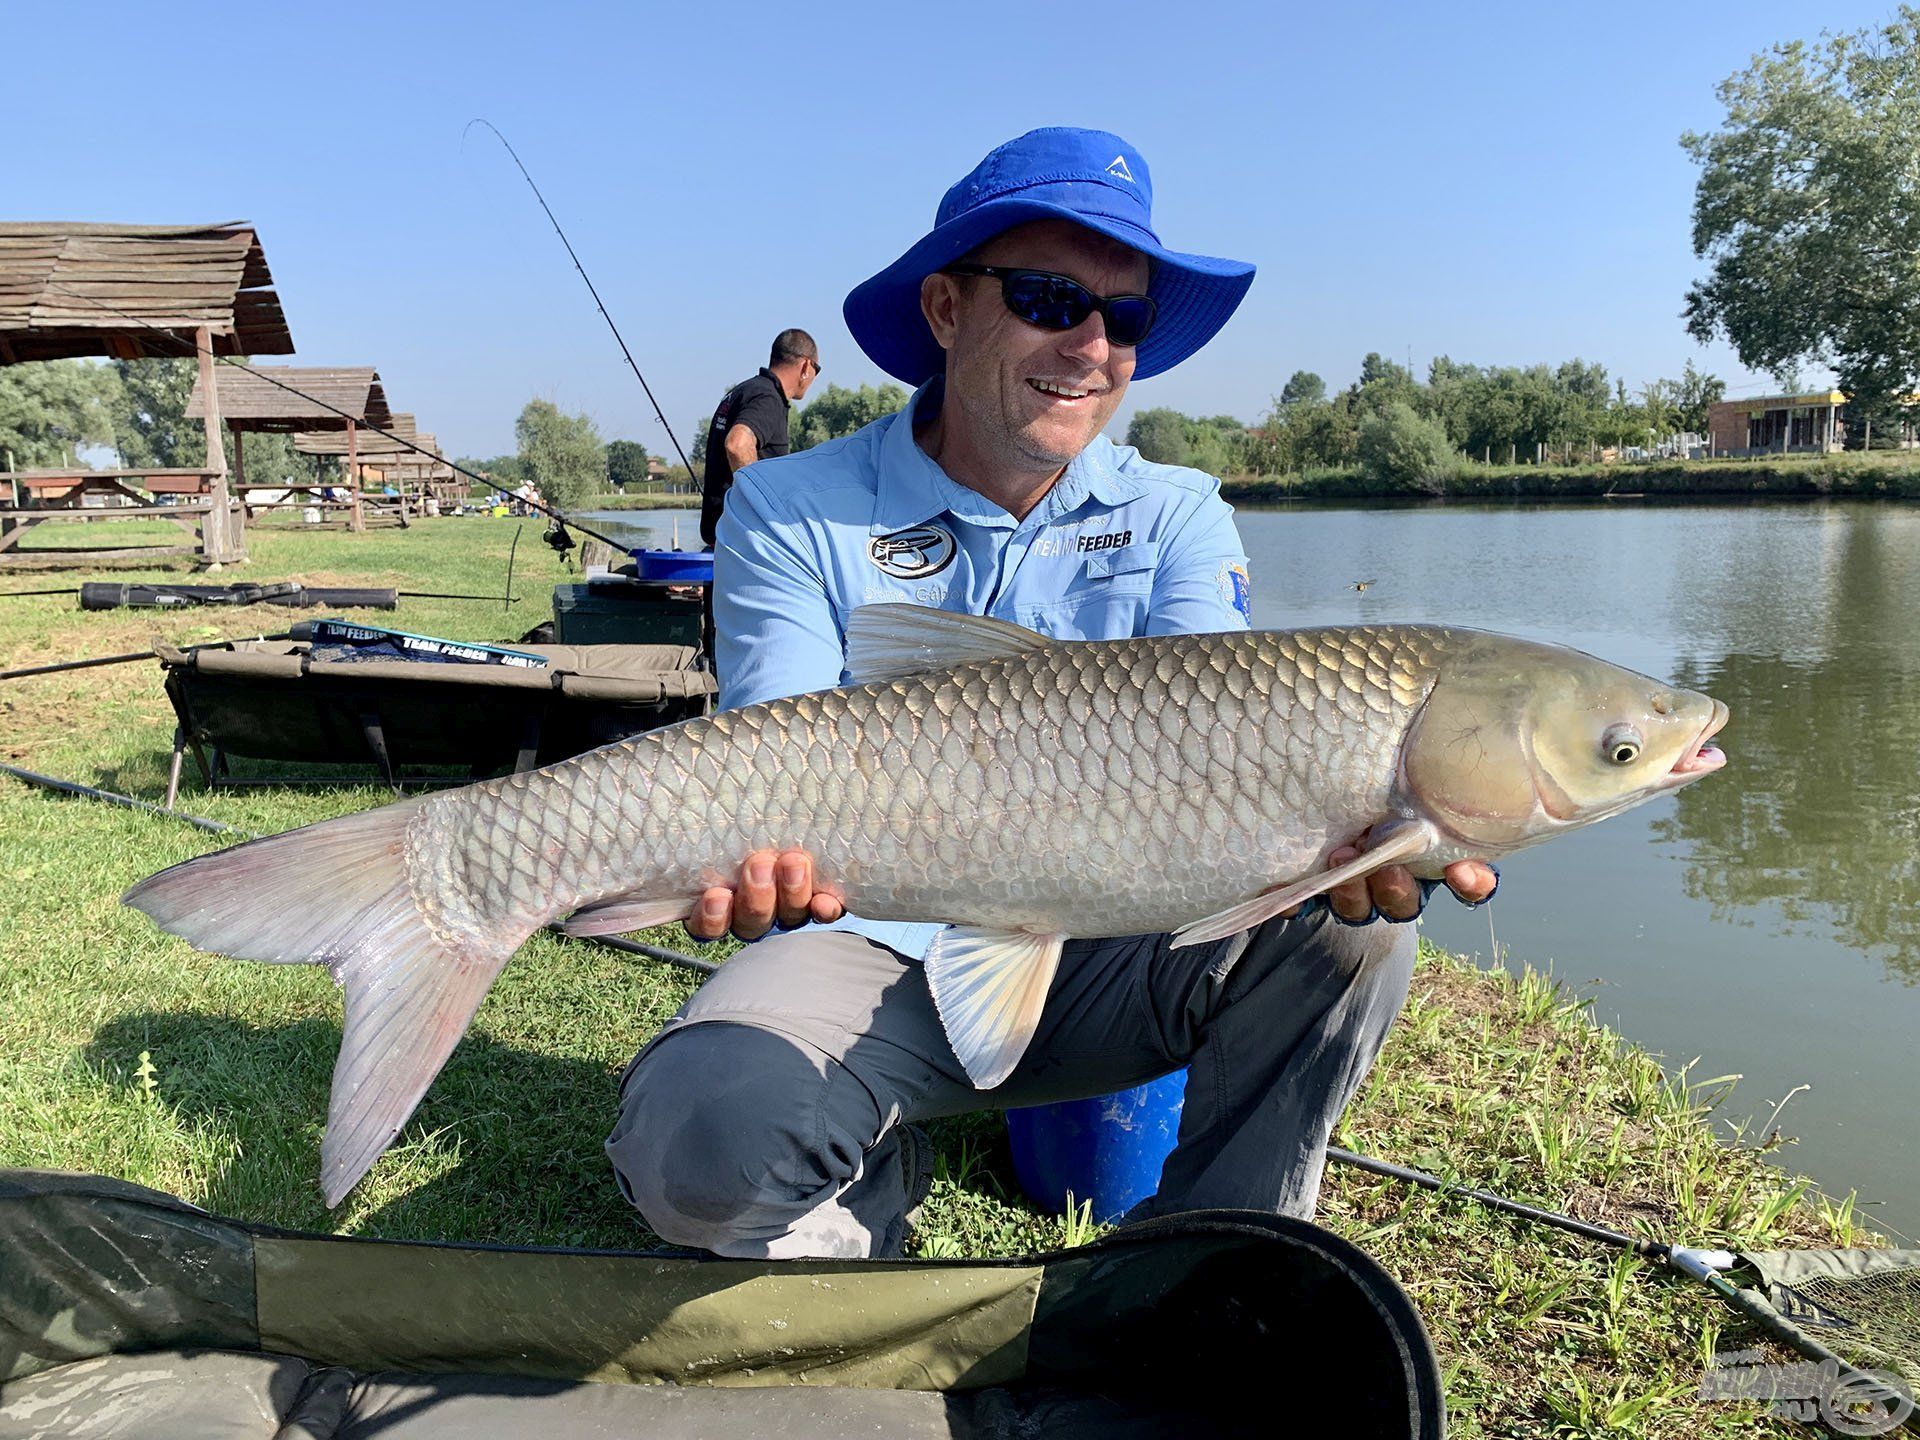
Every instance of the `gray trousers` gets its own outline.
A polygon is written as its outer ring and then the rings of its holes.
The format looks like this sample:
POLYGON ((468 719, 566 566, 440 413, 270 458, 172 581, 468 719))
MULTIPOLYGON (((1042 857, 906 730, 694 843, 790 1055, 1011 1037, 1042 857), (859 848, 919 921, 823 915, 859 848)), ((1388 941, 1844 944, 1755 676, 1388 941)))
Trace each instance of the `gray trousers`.
POLYGON ((944 1036, 920 965, 860 936, 816 929, 765 939, 732 957, 637 1056, 622 1081, 619 1119, 606 1147, 623 1193, 663 1240, 740 1258, 897 1256, 904 1244, 906 1188, 894 1128, 905 1121, 1095 1096, 1129 1088, 1185 1066, 1190 1070, 1177 1144, 1165 1165, 1158 1194, 1135 1214, 1228 1205, 1309 1218, 1315 1208, 1331 1128, 1364 1079, 1409 991, 1416 936, 1412 924, 1336 925, 1321 911, 1209 945, 1172 950, 1165 936, 1067 942, 1032 1046, 1010 1077, 991 1092, 972 1087, 944 1036))

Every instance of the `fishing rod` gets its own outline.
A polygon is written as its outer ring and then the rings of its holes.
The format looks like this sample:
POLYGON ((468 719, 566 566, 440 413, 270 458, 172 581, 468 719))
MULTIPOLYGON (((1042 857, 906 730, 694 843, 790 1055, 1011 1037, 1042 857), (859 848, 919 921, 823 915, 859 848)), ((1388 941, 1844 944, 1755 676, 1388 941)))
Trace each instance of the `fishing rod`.
MULTIPOLYGON (((0 681, 33 676, 130 663, 157 657, 157 652, 150 648, 144 651, 0 671, 0 681)), ((279 641, 300 638, 294 631, 254 636, 233 637, 179 648, 184 653, 193 653, 203 649, 228 647, 243 639, 257 639, 263 641, 279 641)))
POLYGON ((488 120, 476 116, 463 130, 463 145, 466 134, 476 124, 485 126, 496 135, 529 185, 589 291, 602 317, 613 334, 628 364, 653 407, 656 416, 691 478, 694 474, 693 467, 658 402, 636 363, 628 346, 568 238, 527 168, 505 136, 488 120))
MULTIPOLYGON (((251 367, 232 357, 216 354, 210 346, 203 349, 196 340, 188 340, 148 321, 100 301, 83 292, 49 281, 45 288, 146 328, 197 357, 203 352, 215 362, 243 370, 257 378, 412 451, 432 459, 476 483, 501 489, 491 478, 471 470, 410 440, 273 376, 262 369, 251 367)), ((624 553, 628 547, 626 543, 596 530, 529 496, 515 498, 563 525, 568 524, 624 553)))
MULTIPOLYGON (((1329 1145, 1326 1152, 1331 1159, 1364 1171, 1414 1184, 1437 1192, 1471 1199, 1483 1205, 1631 1251, 1642 1258, 1667 1260, 1674 1247, 1629 1235, 1554 1212, 1536 1208, 1494 1193, 1446 1181, 1432 1175, 1329 1145)), ((1724 1251, 1693 1253, 1723 1255, 1724 1251)))
MULTIPOLYGON (((1737 1255, 1724 1249, 1702 1249, 1637 1237, 1519 1202, 1491 1192, 1450 1182, 1425 1173, 1329 1145, 1328 1158, 1361 1170, 1410 1183, 1439 1193, 1470 1199, 1481 1205, 1629 1251, 1639 1257, 1656 1260, 1706 1285, 1722 1300, 1777 1341, 1802 1354, 1833 1363, 1839 1376, 1848 1383, 1848 1397, 1856 1401, 1877 1400, 1906 1406, 1905 1415, 1912 1414, 1912 1396, 1891 1388, 1883 1378, 1862 1370, 1787 1321, 1723 1274, 1741 1263, 1737 1255)), ((1895 1412, 1896 1423, 1905 1416, 1895 1412)))
MULTIPOLYGON (((150 590, 164 602, 170 600, 179 604, 246 605, 263 600, 271 602, 308 588, 294 581, 286 592, 270 590, 271 583, 254 583, 224 588, 186 585, 144 584, 134 583, 119 587, 150 590)), ((397 598, 423 598, 444 600, 489 602, 504 598, 509 606, 521 597, 504 595, 398 591, 389 592, 397 598)), ((82 586, 29 591, 0 591, 0 599, 42 596, 84 594, 88 586, 82 586)), ((317 587, 322 594, 341 593, 324 587, 317 587)))
POLYGON ((52 790, 178 820, 210 832, 237 835, 244 839, 259 838, 256 834, 225 823, 167 808, 131 797, 42 774, 8 764, 0 764, 0 771, 28 783, 52 790))
MULTIPOLYGON (((0 772, 42 788, 180 821, 212 833, 233 835, 245 840, 262 838, 258 833, 204 817, 157 805, 132 797, 1 763, 0 772)), ((678 951, 613 936, 568 936, 556 922, 545 928, 565 939, 587 941, 605 948, 674 965, 704 976, 712 974, 719 965, 678 951)))

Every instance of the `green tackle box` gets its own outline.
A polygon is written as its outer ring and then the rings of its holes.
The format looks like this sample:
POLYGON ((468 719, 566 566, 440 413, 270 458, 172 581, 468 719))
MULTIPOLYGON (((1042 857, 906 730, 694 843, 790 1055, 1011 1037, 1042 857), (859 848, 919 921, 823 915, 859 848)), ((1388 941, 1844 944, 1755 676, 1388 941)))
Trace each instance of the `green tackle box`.
POLYGON ((702 603, 704 584, 672 584, 618 578, 598 583, 556 585, 554 593, 554 643, 580 645, 619 644, 683 645, 701 648, 702 603))

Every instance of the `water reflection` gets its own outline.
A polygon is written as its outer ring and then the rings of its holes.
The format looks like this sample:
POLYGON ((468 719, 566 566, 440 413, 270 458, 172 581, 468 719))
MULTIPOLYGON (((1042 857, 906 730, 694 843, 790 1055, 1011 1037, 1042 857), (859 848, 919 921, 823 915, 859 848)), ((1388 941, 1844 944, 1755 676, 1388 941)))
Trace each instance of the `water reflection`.
MULTIPOLYGON (((1676 680, 1727 701, 1735 718, 1725 740, 1737 764, 1717 781, 1687 788, 1652 827, 1657 838, 1685 849, 1685 890, 1720 920, 1778 916, 1797 928, 1828 926, 1845 944, 1870 953, 1907 984, 1920 984, 1920 776, 1920 654, 1916 653, 1915 563, 1908 517, 1859 514, 1835 534, 1832 565, 1775 584, 1727 587, 1716 603, 1763 616, 1785 603, 1812 616, 1812 626, 1780 632, 1766 651, 1739 650, 1682 661, 1676 680)), ((1767 627, 1737 621, 1726 628, 1751 645, 1767 627)))

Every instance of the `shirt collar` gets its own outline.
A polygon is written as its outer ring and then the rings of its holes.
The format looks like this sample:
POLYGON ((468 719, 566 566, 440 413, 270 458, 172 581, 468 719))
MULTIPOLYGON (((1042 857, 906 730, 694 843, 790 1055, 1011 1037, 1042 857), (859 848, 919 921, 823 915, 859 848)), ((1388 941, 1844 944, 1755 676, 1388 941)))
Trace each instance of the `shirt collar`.
POLYGON ((785 392, 784 386, 778 377, 771 368, 763 366, 759 371, 759 376, 765 378, 773 385, 776 392, 785 403, 790 407, 792 402, 785 392))
MULTIPOLYGON (((871 534, 888 534, 929 520, 943 512, 982 527, 1014 529, 1017 523, 1010 514, 975 491, 951 479, 914 439, 914 418, 923 401, 937 406, 942 379, 938 376, 918 389, 905 407, 895 415, 881 443, 871 534)), ((1061 518, 1091 499, 1109 507, 1136 499, 1147 492, 1141 481, 1121 473, 1115 463, 1115 447, 1103 436, 1098 436, 1069 466, 1027 520, 1045 523, 1061 518)))

